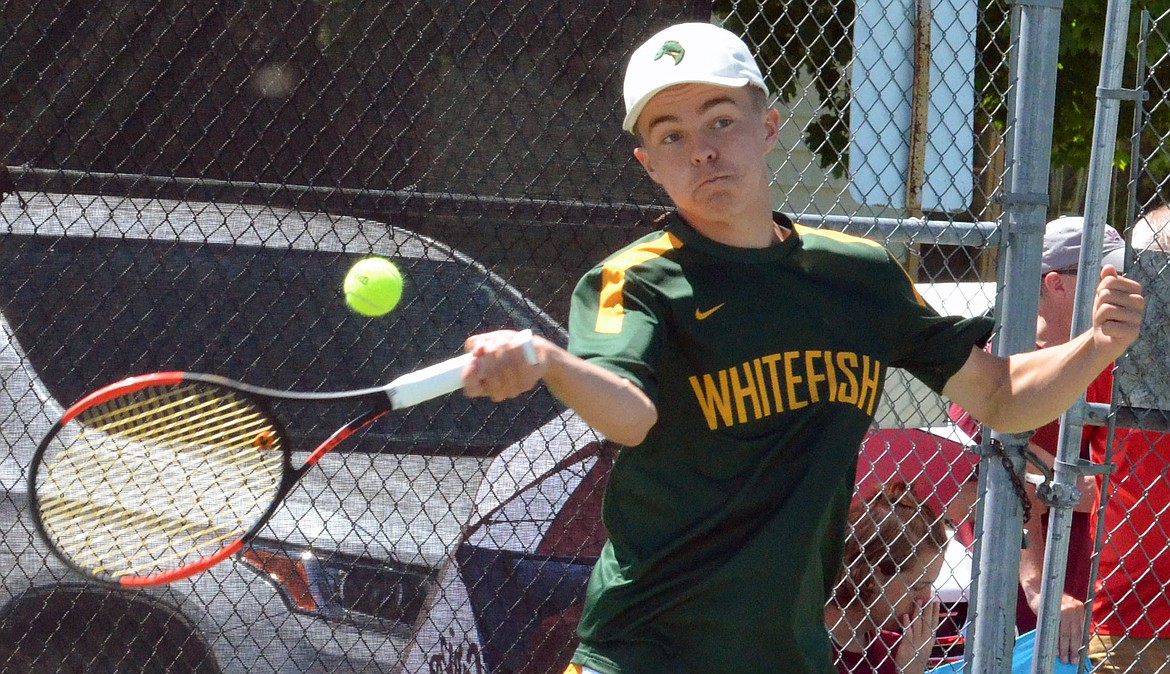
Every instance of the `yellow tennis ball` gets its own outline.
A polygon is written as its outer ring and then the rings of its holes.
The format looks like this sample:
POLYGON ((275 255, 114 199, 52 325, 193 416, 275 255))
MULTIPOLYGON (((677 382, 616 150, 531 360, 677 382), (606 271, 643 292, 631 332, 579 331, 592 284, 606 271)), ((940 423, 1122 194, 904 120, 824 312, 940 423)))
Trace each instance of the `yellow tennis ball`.
POLYGON ((374 317, 383 315, 393 310, 401 298, 403 290, 403 276, 395 265, 388 260, 378 257, 369 257, 356 262, 346 275, 343 286, 346 304, 354 311, 365 316, 374 317))

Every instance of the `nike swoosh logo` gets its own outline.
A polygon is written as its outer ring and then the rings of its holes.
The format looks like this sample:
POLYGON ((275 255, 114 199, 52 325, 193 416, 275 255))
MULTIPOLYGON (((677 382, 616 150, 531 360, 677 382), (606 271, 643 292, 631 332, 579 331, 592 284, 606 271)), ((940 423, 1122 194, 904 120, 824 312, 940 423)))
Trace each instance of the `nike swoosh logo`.
POLYGON ((703 321, 725 305, 725 303, 722 303, 704 311, 697 308, 695 310, 695 318, 700 321, 703 321))

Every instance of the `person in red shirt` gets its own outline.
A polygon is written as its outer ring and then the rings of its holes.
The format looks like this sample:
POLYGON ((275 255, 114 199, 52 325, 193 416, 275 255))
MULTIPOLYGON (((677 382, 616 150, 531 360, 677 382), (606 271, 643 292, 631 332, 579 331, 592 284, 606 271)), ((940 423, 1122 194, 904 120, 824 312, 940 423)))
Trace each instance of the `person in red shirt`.
POLYGON ((939 619, 939 601, 934 597, 933 584, 941 573, 947 536, 943 518, 928 505, 917 498, 908 483, 895 481, 864 501, 855 500, 849 512, 847 537, 844 554, 844 573, 825 609, 825 622, 834 647, 834 660, 840 674, 923 674, 928 664, 939 619))
MULTIPOLYGON (((1036 349, 1042 349, 1066 343, 1070 337, 1084 222, 1082 217, 1061 217, 1047 223, 1041 259, 1041 279, 1036 331, 1036 349)), ((1093 548, 1093 531, 1090 512, 1097 497, 1097 483, 1091 478, 1083 478, 1078 485, 1082 496, 1071 517, 1066 573, 1061 602, 1061 616, 1057 656, 1062 662, 1076 663, 1082 645, 1093 548)), ((1020 552, 1020 581, 1017 600, 1016 621, 1017 632, 1024 633, 1035 629, 1041 598, 1042 576, 1047 530, 1046 506, 1030 489, 1032 519, 1024 524, 1028 529, 1028 544, 1020 552)), ((1059 419, 1035 430, 1029 442, 1029 450, 1050 467, 1054 464, 1058 448, 1059 419)), ((1124 269, 1125 243, 1116 230, 1106 224, 1102 246, 1102 263, 1124 269)), ((978 437, 979 425, 958 406, 952 405, 950 413, 959 426, 973 437, 978 437)), ((1090 460, 1089 441, 1091 429, 1086 427, 1081 450, 1082 459, 1090 460)))
MULTIPOLYGON (((1109 452, 1107 427, 1087 426, 1082 431, 1082 456, 1099 464, 1113 462, 1104 512, 1105 524, 1092 612, 1092 634, 1089 645, 1089 659, 1100 663, 1094 672, 1137 674, 1161 672, 1170 658, 1170 552, 1167 548, 1170 518, 1162 519, 1170 505, 1170 488, 1164 468, 1170 464, 1170 435, 1131 429, 1115 429, 1113 447, 1109 452)), ((1081 218, 1064 218, 1054 221, 1046 228, 1042 285, 1037 326, 1038 349, 1066 343, 1070 335, 1077 279, 1075 263, 1070 269, 1065 263, 1074 258, 1079 259, 1081 218)), ((1093 536, 1098 526, 1098 510, 1090 507, 1084 515, 1074 511, 1064 594, 1062 598, 1058 657, 1065 662, 1076 662, 1082 639, 1093 536)), ((1032 611, 1039 607, 1044 538, 1033 535, 1033 545, 1021 555, 1021 587, 1032 611)), ((1110 403, 1113 387, 1112 367, 1104 370, 1086 390, 1087 402, 1110 403)), ((1106 227, 1102 261, 1122 268, 1124 243, 1114 229, 1106 227)), ((1030 441, 1050 457, 1056 454, 1058 421, 1037 430, 1030 441)), ((1096 480, 1082 486, 1082 504, 1095 502, 1098 496, 1096 480)))
MULTIPOLYGON (((1167 468, 1170 464, 1170 434, 1136 429, 1116 429, 1112 449, 1109 453, 1107 428, 1085 428, 1092 460, 1098 463, 1112 462, 1114 470, 1108 478, 1104 517, 1104 538, 1101 546, 1096 593, 1092 610, 1092 631, 1089 646, 1090 657, 1101 662, 1095 672, 1139 674, 1165 672, 1170 658, 1170 510, 1170 482, 1167 468)), ((1132 240, 1135 248, 1143 247, 1153 255, 1170 253, 1170 209, 1164 205, 1149 212, 1135 224, 1132 240)), ((1105 371, 1091 385, 1085 397, 1090 402, 1110 402, 1113 388, 1112 371, 1105 371)), ((1170 328, 1163 323, 1166 307, 1151 307, 1148 317, 1160 332, 1170 328)), ((1098 513, 1093 511, 1095 531, 1098 513)))
MULTIPOLYGON (((1112 453, 1107 452, 1108 430, 1102 427, 1085 426, 1082 433, 1081 456, 1096 463, 1114 462, 1105 512, 1105 532, 1092 615, 1093 634, 1089 644, 1089 659, 1100 663, 1094 672, 1138 674, 1159 671, 1170 658, 1170 552, 1167 548, 1170 520, 1160 521, 1170 506, 1170 485, 1163 470, 1170 464, 1170 435, 1116 428, 1112 453)), ((1083 219, 1067 216, 1048 223, 1045 236, 1036 342, 1038 350, 1067 342, 1071 331, 1083 219)), ((1077 663, 1082 644, 1097 516, 1098 482, 1085 477, 1078 486, 1083 496, 1072 514, 1057 655, 1062 662, 1077 663)), ((1040 598, 1047 515, 1042 513, 1038 526, 1030 526, 1030 545, 1021 551, 1017 628, 1022 632, 1035 628, 1040 598)), ((1030 449, 1051 466, 1058 449, 1059 420, 1037 429, 1030 440, 1030 449)), ((1102 248, 1103 262, 1124 269, 1124 242, 1114 228, 1106 226, 1102 248)), ((1086 401, 1108 403, 1112 396, 1112 367, 1103 371, 1087 388, 1086 401)), ((950 415, 972 435, 979 427, 954 405, 950 415)), ((1033 514, 1042 512, 1043 503, 1033 500, 1033 514)))
MULTIPOLYGON (((1132 429, 1116 429, 1113 453, 1107 453, 1107 429, 1102 427, 1086 428, 1093 462, 1113 462, 1114 470, 1109 477, 1104 513, 1105 532, 1100 554, 1097 588, 1092 610, 1092 627, 1089 648, 1090 658, 1101 663, 1093 672, 1113 674, 1152 674, 1166 671, 1166 663, 1170 661, 1170 550, 1166 544, 1170 533, 1170 486, 1166 472, 1170 462, 1170 434, 1132 429)), ((1112 389, 1112 373, 1106 370, 1088 389, 1088 402, 1109 402, 1112 389)), ((1097 523, 1094 511, 1094 530, 1097 523)))
MULTIPOLYGON (((1036 344, 1038 350, 1067 343, 1071 332, 1084 224, 1082 217, 1062 217, 1049 222, 1046 227, 1041 262, 1041 284, 1037 315, 1036 344)), ((1061 602, 1060 627, 1057 655, 1062 662, 1077 663, 1082 644, 1093 547, 1093 527, 1090 515, 1098 496, 1096 479, 1083 478, 1078 485, 1082 498, 1072 514, 1065 581, 1061 602)), ((1041 502, 1035 499, 1033 511, 1041 513, 1039 526, 1032 527, 1029 546, 1021 551, 1020 596, 1026 603, 1017 610, 1017 626, 1022 632, 1036 628, 1036 614, 1040 606, 1044 556, 1047 533, 1047 515, 1041 502)), ((1058 452, 1059 419, 1036 430, 1031 439, 1031 449, 1051 467, 1058 452)), ((1125 269, 1125 243, 1116 230, 1107 224, 1103 230, 1102 263, 1125 269)), ((1100 428, 1086 427, 1082 433, 1081 458, 1092 459, 1090 447, 1100 428)))

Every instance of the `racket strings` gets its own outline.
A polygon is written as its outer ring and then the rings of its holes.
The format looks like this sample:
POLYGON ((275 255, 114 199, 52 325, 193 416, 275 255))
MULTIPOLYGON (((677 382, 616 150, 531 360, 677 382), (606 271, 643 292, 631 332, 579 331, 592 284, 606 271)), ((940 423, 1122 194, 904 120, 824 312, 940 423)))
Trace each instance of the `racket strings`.
POLYGON ((83 424, 109 435, 121 435, 146 441, 175 443, 180 445, 221 446, 224 455, 246 456, 229 450, 245 450, 251 448, 255 435, 244 435, 248 430, 257 431, 268 423, 266 417, 251 403, 237 398, 208 395, 205 387, 188 385, 126 405, 106 409, 103 405, 80 417, 83 424))
POLYGON ((284 465, 280 434, 265 411, 229 389, 202 384, 151 387, 111 399, 84 412, 55 438, 57 445, 46 455, 37 476, 42 522, 59 549, 80 566, 101 577, 116 578, 166 572, 211 555, 248 530, 258 520, 279 489, 284 465))

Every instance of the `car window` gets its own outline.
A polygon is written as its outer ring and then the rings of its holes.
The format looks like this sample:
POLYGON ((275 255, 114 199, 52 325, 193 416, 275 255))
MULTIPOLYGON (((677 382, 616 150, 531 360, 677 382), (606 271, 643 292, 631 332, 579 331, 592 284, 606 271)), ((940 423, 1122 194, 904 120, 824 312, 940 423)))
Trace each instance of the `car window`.
MULTIPOLYGON (((391 314, 371 320, 346 309, 341 293, 342 278, 361 253, 293 248, 282 241, 274 245, 229 245, 180 237, 165 238, 166 228, 156 228, 148 238, 83 235, 0 234, 0 307, 49 393, 65 406, 97 387, 133 374, 162 370, 211 372, 257 385, 300 390, 346 390, 380 385, 403 373, 462 353, 462 341, 473 332, 499 327, 529 328, 558 340, 558 326, 520 298, 517 292, 475 262, 402 229, 378 247, 402 269, 406 280, 403 300, 391 314)), ((455 394, 382 419, 348 446, 353 451, 488 455, 528 434, 556 414, 561 406, 542 388, 501 406, 455 394)), ((293 411, 289 432, 295 442, 317 443, 360 410, 343 406, 307 405, 293 411)))

